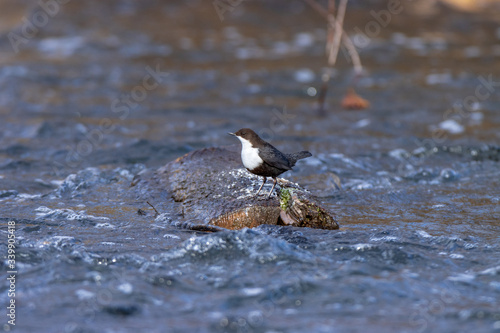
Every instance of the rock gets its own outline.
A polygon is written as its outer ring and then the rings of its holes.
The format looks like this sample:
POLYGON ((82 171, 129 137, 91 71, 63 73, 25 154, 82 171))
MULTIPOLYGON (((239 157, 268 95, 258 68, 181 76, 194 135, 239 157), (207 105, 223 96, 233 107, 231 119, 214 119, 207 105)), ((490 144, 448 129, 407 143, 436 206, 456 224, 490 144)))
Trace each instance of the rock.
MULTIPOLYGON (((187 221, 194 221, 191 225, 198 230, 211 230, 198 227, 202 226, 231 229, 252 228, 263 224, 286 225, 298 227, 305 227, 329 229, 339 229, 338 225, 332 214, 322 207, 318 203, 311 193, 297 185, 284 179, 278 178, 278 182, 280 186, 279 197, 274 195, 267 200, 267 188, 264 195, 254 196, 263 179, 251 174, 243 168, 240 157, 239 146, 230 147, 201 149, 187 154, 169 163, 156 171, 150 180, 143 180, 135 182, 137 187, 142 187, 139 192, 144 193, 161 189, 166 189, 178 205, 181 214, 187 221)), ((268 180, 267 184, 271 187, 272 181, 268 180)))

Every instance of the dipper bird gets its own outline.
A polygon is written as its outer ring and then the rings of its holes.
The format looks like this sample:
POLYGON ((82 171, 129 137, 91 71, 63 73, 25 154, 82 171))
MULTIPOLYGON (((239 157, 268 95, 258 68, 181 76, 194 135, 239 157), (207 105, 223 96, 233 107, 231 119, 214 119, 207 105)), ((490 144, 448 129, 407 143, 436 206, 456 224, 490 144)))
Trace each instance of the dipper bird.
POLYGON ((235 136, 240 140, 242 145, 241 156, 242 162, 245 168, 254 175, 262 176, 264 180, 256 195, 258 195, 266 182, 268 177, 272 177, 274 182, 273 186, 268 195, 269 199, 276 185, 277 181, 276 177, 285 172, 292 169, 298 160, 312 156, 311 152, 303 151, 297 153, 285 154, 281 152, 273 146, 259 137, 254 131, 248 128, 243 128, 234 133, 227 133, 235 136))

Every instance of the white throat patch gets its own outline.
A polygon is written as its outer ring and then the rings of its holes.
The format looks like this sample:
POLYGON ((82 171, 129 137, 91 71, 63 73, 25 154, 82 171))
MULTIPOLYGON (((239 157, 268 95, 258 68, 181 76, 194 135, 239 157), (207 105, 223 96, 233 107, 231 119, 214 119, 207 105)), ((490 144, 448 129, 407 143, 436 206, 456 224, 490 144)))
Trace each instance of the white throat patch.
POLYGON ((244 166, 248 169, 252 170, 259 166, 263 163, 263 161, 258 154, 259 150, 258 148, 253 148, 251 142, 241 137, 236 137, 241 141, 242 145, 241 158, 244 166))

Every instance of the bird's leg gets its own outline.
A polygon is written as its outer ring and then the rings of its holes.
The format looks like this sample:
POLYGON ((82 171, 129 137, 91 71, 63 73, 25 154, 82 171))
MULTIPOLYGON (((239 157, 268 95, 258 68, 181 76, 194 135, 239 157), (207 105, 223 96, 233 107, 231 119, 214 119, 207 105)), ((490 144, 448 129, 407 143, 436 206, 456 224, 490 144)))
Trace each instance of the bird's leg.
POLYGON ((268 195, 268 196, 267 200, 268 199, 270 198, 273 191, 277 183, 277 181, 276 177, 272 177, 273 179, 273 186, 268 195))
POLYGON ((258 195, 266 182, 267 179, 268 178, 263 176, 264 180, 262 184, 258 190, 257 194, 256 195, 257 197, 258 195))

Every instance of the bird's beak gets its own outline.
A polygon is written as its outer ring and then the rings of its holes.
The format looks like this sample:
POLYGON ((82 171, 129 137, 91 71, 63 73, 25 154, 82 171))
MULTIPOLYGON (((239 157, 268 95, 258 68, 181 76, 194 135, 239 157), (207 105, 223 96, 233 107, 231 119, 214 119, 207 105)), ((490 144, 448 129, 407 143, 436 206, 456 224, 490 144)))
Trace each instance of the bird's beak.
POLYGON ((235 133, 228 132, 229 135, 237 136, 236 135, 235 133))

